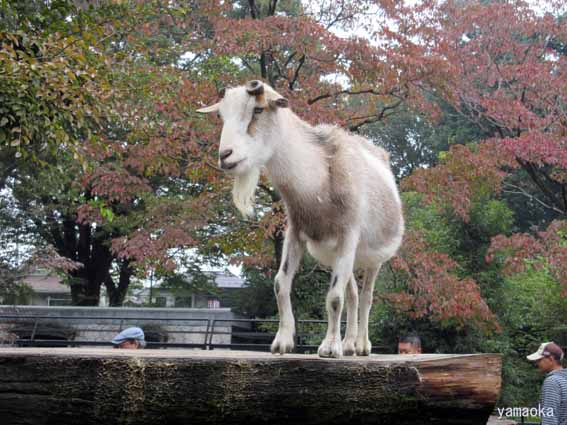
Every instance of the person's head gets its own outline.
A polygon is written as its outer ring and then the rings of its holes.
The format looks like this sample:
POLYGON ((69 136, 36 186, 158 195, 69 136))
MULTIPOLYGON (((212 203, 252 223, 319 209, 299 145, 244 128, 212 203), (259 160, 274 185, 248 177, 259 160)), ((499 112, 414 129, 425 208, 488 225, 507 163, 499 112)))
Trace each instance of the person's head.
POLYGON ((398 345, 398 354, 421 354, 422 350, 421 349, 421 341, 419 336, 415 335, 403 336, 405 337, 400 338, 398 345))
POLYGON ((527 359, 535 363, 539 370, 543 373, 547 373, 561 367, 561 362, 564 355, 563 351, 560 346, 552 342, 549 342, 541 344, 536 352, 527 356, 527 359))
POLYGON ((142 329, 138 327, 131 327, 124 330, 114 337, 112 341, 111 341, 115 348, 126 349, 135 349, 144 348, 146 344, 145 339, 144 333, 142 329))

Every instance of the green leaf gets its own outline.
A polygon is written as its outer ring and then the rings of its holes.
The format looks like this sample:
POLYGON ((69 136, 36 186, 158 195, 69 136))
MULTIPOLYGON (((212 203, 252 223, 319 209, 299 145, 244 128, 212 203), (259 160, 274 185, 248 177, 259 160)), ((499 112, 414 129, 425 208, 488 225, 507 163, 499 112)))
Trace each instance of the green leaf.
POLYGON ((101 206, 99 210, 100 210, 101 215, 111 224, 114 219, 114 215, 111 209, 101 206))

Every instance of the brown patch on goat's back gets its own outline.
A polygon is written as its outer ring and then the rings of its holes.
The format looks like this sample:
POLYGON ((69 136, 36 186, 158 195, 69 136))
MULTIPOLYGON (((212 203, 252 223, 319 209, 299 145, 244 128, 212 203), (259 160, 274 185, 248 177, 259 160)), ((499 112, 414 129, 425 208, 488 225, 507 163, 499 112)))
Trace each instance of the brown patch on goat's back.
MULTIPOLYGON (((340 221, 329 207, 330 200, 328 199, 320 203, 316 197, 309 197, 301 196, 286 185, 281 185, 279 189, 284 200, 289 221, 298 237, 301 232, 305 233, 309 238, 315 241, 321 241, 329 237, 337 234, 340 230, 340 221)), ((321 199, 326 196, 328 198, 328 195, 320 194, 321 199)))
MULTIPOLYGON (((316 140, 324 147, 329 163, 329 178, 331 190, 330 194, 332 203, 337 207, 338 213, 344 217, 347 226, 353 221, 356 207, 353 199, 357 190, 355 186, 356 177, 351 176, 350 173, 361 173, 362 169, 353 168, 353 164, 359 159, 359 149, 362 148, 378 159, 391 171, 389 153, 382 148, 373 144, 368 139, 350 133, 338 127, 326 126, 321 126, 322 132, 327 138, 316 140)), ((383 242, 391 240, 398 235, 403 224, 403 217, 396 193, 392 193, 384 187, 378 187, 385 183, 380 180, 372 181, 372 176, 367 183, 371 188, 377 199, 368 207, 382 209, 383 219, 381 226, 381 233, 383 242)))
POLYGON ((330 149, 333 150, 335 146, 338 142, 337 135, 342 133, 345 134, 340 128, 330 125, 323 124, 315 127, 312 127, 308 125, 305 125, 305 128, 310 137, 308 139, 309 141, 321 146, 326 150, 330 149))
POLYGON ((279 188, 287 208, 287 212, 291 223, 297 232, 303 232, 311 239, 315 241, 321 241, 331 237, 336 237, 340 239, 354 218, 353 185, 347 162, 349 156, 342 153, 343 148, 337 140, 333 140, 333 135, 329 133, 329 139, 325 143, 321 160, 327 162, 328 173, 319 193, 306 195, 300 194, 287 185, 283 185, 279 188))
POLYGON ((347 146, 339 144, 339 139, 342 135, 342 131, 338 131, 331 134, 331 139, 326 150, 329 163, 329 172, 330 194, 332 202, 338 210, 338 213, 342 215, 346 213, 350 206, 352 209, 353 201, 353 191, 355 190, 352 177, 350 173, 351 166, 348 162, 349 156, 347 151, 346 153, 347 146))

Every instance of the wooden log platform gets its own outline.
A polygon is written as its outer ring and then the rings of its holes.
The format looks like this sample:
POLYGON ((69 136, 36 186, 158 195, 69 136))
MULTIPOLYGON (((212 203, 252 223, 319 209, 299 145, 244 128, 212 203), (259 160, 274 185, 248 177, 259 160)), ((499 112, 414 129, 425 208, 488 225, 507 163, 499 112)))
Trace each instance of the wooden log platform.
POLYGON ((60 425, 115 424, 290 424, 485 424, 498 398, 501 384, 501 357, 495 354, 453 355, 430 354, 416 355, 373 355, 369 357, 347 357, 340 359, 322 359, 312 355, 295 355, 275 356, 268 353, 230 351, 166 350, 128 350, 81 348, 0 348, 0 424, 56 424, 60 425))

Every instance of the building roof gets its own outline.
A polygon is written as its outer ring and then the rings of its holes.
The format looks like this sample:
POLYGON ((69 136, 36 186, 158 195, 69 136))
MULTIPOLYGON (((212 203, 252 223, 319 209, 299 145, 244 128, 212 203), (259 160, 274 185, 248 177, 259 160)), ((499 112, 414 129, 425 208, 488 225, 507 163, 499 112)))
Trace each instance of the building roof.
MULTIPOLYGON (((234 275, 228 271, 204 271, 202 273, 213 279, 216 287, 225 289, 244 288, 246 285, 246 281, 239 277, 234 275)), ((193 276, 189 273, 185 273, 184 276, 187 281, 192 282, 193 276)), ((158 284, 153 287, 158 288, 161 286, 158 284)))
MULTIPOLYGON (((61 279, 56 275, 49 275, 41 273, 35 273, 24 278, 24 283, 28 284, 36 293, 51 294, 70 294, 70 287, 61 283, 61 279)), ((213 272, 204 272, 207 274, 214 275, 214 282, 218 288, 230 289, 241 288, 245 287, 245 280, 227 271, 215 271, 213 272)), ((145 288, 139 292, 145 292, 145 288)))
POLYGON ((243 288, 245 285, 245 281, 242 279, 229 273, 223 273, 216 273, 215 280, 216 286, 220 288, 243 288))
POLYGON ((24 278, 23 282, 30 286, 34 292, 38 293, 49 294, 70 294, 70 287, 61 283, 61 279, 55 275, 31 275, 24 278))

